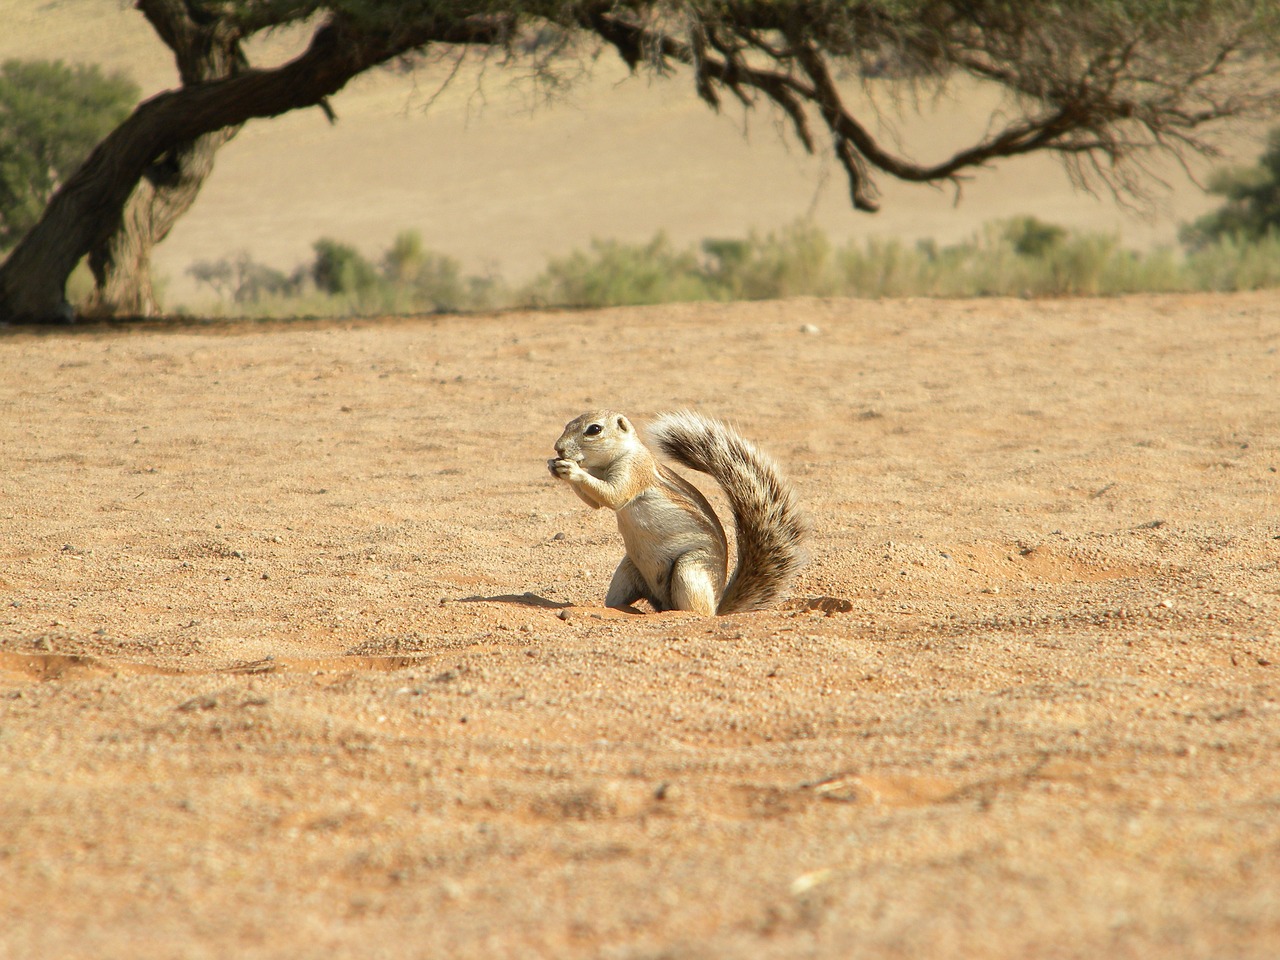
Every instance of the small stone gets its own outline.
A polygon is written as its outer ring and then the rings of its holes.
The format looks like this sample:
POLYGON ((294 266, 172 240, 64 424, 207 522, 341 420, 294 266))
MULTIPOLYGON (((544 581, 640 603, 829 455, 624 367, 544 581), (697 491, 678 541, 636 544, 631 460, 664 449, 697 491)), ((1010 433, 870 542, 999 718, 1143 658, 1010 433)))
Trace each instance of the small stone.
POLYGON ((821 333, 820 328, 813 324, 809 323, 805 323, 799 328, 801 333, 807 335, 817 335, 821 333))

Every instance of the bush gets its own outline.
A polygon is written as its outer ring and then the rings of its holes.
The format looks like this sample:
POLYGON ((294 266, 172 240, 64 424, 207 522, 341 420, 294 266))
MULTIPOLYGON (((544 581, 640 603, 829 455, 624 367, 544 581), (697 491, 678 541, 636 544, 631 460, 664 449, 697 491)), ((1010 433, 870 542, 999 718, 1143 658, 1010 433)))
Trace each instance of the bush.
POLYGON ((1250 290, 1280 287, 1280 235, 1273 232, 1253 241, 1248 241, 1237 235, 1227 235, 1210 244, 1193 251, 1188 258, 1185 271, 1190 274, 1192 289, 1223 291, 1250 290))
POLYGON ((999 232, 1003 239, 1010 243, 1017 255, 1033 259, 1044 257, 1062 245, 1068 235, 1065 228, 1047 223, 1033 216, 1020 216, 999 223, 999 232))
POLYGON ((292 278, 277 269, 255 262, 245 250, 233 258, 225 258, 215 261, 199 261, 188 267, 187 273, 199 282, 207 286, 222 299, 229 298, 238 305, 258 304, 270 299, 276 299, 298 293, 302 285, 302 275, 296 272, 292 278))
POLYGON ((398 235, 384 257, 382 276, 390 288, 389 293, 395 307, 404 310, 455 311, 471 304, 470 291, 476 288, 463 279, 460 264, 452 258, 425 249, 420 235, 415 231, 405 231, 398 235))
POLYGON ((104 74, 97 66, 67 66, 60 61, 8 60, 0 68, 0 251, 12 246, 36 223, 56 189, 81 164, 95 145, 124 120, 140 96, 140 88, 123 73, 104 74))
POLYGON ((1280 231, 1280 127, 1270 130, 1267 148, 1254 166, 1218 169, 1211 176, 1207 192, 1225 198, 1226 202, 1218 211, 1199 218, 1183 229, 1181 239, 1193 252, 1230 238, 1256 242, 1280 231))
POLYGON ((896 239, 882 240, 871 238, 861 246, 851 243, 836 255, 841 292, 852 295, 875 298, 930 294, 935 293, 938 285, 937 276, 943 271, 943 264, 959 262, 954 247, 942 252, 933 241, 922 242, 911 248, 896 239))
POLYGON ((708 268, 708 280, 722 299, 773 299, 805 294, 824 295, 836 292, 837 282, 833 274, 831 246, 824 233, 810 221, 800 220, 781 230, 761 237, 753 232, 745 244, 745 255, 737 264, 713 263, 708 268))
POLYGON ((239 312, 263 316, 309 314, 360 315, 393 312, 449 311, 489 307, 505 301, 507 288, 494 276, 463 276, 459 263, 454 259, 425 249, 418 233, 407 230, 398 235, 376 266, 352 246, 326 237, 313 243, 314 257, 310 264, 299 267, 290 275, 252 260, 247 253, 212 261, 200 261, 188 267, 187 272, 217 296, 222 305, 234 305, 239 312))
POLYGON ((590 252, 575 251, 567 257, 552 259, 544 273, 524 290, 521 298, 523 303, 594 307, 710 299, 712 295, 697 257, 690 251, 679 252, 673 249, 665 234, 660 232, 649 243, 641 245, 610 241, 592 240, 590 252))
POLYGON ((311 270, 312 277, 317 289, 330 294, 345 295, 358 299, 375 295, 381 282, 377 269, 353 247, 328 238, 322 238, 313 244, 315 257, 311 270))
POLYGON ((699 246, 678 250, 662 232, 645 244, 594 240, 589 249, 551 260, 542 274, 513 294, 497 276, 465 276, 455 259, 427 250, 416 231, 400 233, 375 267, 352 247, 327 238, 316 242, 314 262, 289 276, 247 258, 196 263, 188 271, 225 301, 259 314, 367 314, 381 312, 453 311, 510 305, 599 307, 680 301, 781 298, 797 295, 883 297, 906 296, 1065 296, 1196 290, 1241 290, 1280 286, 1280 236, 1269 234, 1253 242, 1231 234, 1178 257, 1169 247, 1142 253, 1124 249, 1116 234, 1072 231, 1027 216, 988 224, 968 241, 944 247, 929 239, 910 246, 898 240, 870 239, 835 249, 816 226, 805 220, 766 235, 753 233, 744 239, 708 239, 699 246))

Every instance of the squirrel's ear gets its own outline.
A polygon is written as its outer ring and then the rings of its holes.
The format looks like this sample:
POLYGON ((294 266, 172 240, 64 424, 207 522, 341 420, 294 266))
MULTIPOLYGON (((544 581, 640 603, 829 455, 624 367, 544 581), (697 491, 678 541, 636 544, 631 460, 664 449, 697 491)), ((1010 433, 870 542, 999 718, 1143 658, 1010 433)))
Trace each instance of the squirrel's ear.
POLYGON ((616 423, 619 430, 624 433, 630 432, 633 428, 628 420, 625 416, 619 415, 617 418, 616 423))

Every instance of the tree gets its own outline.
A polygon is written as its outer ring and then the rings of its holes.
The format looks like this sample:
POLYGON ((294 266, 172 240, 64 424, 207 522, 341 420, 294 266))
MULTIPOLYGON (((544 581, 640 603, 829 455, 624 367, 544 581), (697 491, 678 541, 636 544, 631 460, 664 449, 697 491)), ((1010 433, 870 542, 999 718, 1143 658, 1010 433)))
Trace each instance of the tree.
POLYGON ((229 69, 149 99, 104 140, 50 202, 41 220, 0 267, 0 320, 37 321, 62 316, 64 281, 79 258, 117 237, 135 189, 164 159, 248 121, 320 104, 365 70, 431 46, 464 45, 502 52, 504 65, 532 57, 537 68, 554 72, 558 55, 584 43, 607 44, 633 68, 688 77, 706 103, 717 109, 727 95, 748 106, 771 104, 807 150, 819 149, 818 129, 846 172, 855 209, 877 209, 876 173, 916 182, 959 184, 966 171, 998 159, 1044 150, 1057 154, 1082 185, 1101 184, 1123 197, 1144 194, 1152 154, 1169 153, 1181 158, 1214 151, 1206 133, 1217 120, 1273 112, 1280 99, 1280 76, 1275 69, 1280 17, 1273 3, 1248 0, 730 0, 234 0, 136 0, 145 15, 166 14, 232 55, 229 69), (999 86, 1008 100, 984 136, 949 156, 925 163, 886 147, 849 106, 837 77, 889 76, 921 91, 962 73, 999 86), (303 21, 316 23, 308 48, 289 63, 261 70, 238 65, 239 43, 260 30, 303 21))
POLYGON ((367 295, 375 291, 382 281, 377 269, 352 246, 327 238, 322 238, 313 245, 315 260, 311 273, 317 288, 331 294, 367 295))
POLYGON ((303 277, 300 271, 291 277, 276 269, 254 261, 247 251, 243 251, 232 259, 224 258, 214 261, 201 260, 187 267, 187 273, 199 283, 207 285, 214 294, 221 298, 228 298, 237 305, 257 303, 266 297, 287 295, 298 291, 302 285, 303 277))
MULTIPOLYGON (((174 142, 157 151, 135 182, 123 208, 116 215, 113 204, 102 228, 87 247, 88 261, 95 280, 95 291, 84 311, 89 314, 149 316, 158 312, 150 272, 151 252, 194 202, 205 179, 211 172, 216 151, 237 134, 240 124, 228 124, 188 139, 174 142)), ((136 0, 136 6, 174 55, 183 88, 231 77, 248 66, 240 45, 244 35, 235 24, 217 15, 217 6, 179 0, 136 0)))
POLYGON ((0 249, 7 249, 34 226, 55 190, 83 161, 98 141, 126 118, 141 92, 135 83, 121 73, 106 75, 96 66, 68 66, 59 61, 33 61, 9 60, 0 67, 0 249))
POLYGON ((1194 250, 1201 249, 1224 238, 1235 238, 1248 241, 1255 241, 1280 230, 1280 128, 1273 128, 1268 135, 1267 148, 1257 163, 1251 166, 1226 168, 1214 171, 1207 188, 1209 193, 1224 198, 1226 202, 1219 210, 1201 217, 1182 230, 1182 241, 1194 250))

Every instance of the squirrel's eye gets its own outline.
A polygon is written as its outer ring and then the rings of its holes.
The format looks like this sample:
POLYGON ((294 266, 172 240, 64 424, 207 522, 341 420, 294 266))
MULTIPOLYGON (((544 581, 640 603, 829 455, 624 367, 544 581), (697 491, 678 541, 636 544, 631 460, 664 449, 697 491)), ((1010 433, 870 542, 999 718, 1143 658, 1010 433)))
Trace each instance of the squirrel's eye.
POLYGON ((586 428, 584 432, 585 436, 596 436, 602 432, 602 425, 593 423, 586 428))

